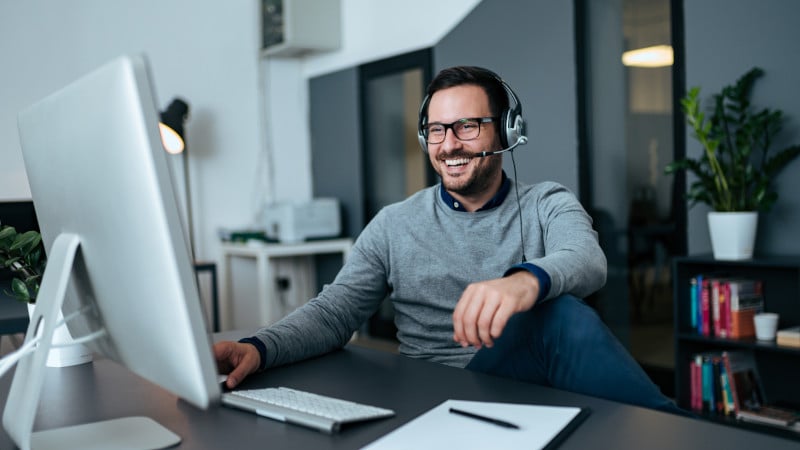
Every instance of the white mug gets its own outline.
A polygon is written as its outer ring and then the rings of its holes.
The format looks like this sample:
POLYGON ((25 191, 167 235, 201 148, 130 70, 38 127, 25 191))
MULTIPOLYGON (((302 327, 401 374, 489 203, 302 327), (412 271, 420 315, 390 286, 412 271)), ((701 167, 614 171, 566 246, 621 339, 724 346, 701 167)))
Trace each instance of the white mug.
POLYGON ((754 315, 754 321, 756 336, 757 340, 774 340, 776 337, 776 333, 778 325, 779 315, 776 313, 765 312, 754 315))

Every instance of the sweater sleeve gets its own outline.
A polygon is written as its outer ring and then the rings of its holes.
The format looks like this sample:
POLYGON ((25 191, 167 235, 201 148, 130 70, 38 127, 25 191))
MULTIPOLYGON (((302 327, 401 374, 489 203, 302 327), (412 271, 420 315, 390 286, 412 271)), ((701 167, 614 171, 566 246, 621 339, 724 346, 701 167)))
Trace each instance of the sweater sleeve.
POLYGON ((544 271, 549 277, 550 285, 545 300, 567 293, 583 298, 601 288, 606 283, 607 269, 607 261, 598 241, 597 233, 592 227, 592 221, 575 196, 565 187, 557 183, 547 182, 537 186, 542 190, 534 197, 536 204, 527 206, 536 212, 543 248, 532 258, 528 262, 544 271))
POLYGON ((384 260, 380 227, 373 224, 379 220, 380 214, 362 232, 350 253, 347 260, 333 282, 327 286, 317 296, 276 323, 258 330, 254 336, 244 339, 257 347, 262 355, 262 369, 290 363, 320 355, 342 347, 349 341, 352 335, 378 308, 388 293, 384 260), (263 348, 252 341, 262 342, 263 348))

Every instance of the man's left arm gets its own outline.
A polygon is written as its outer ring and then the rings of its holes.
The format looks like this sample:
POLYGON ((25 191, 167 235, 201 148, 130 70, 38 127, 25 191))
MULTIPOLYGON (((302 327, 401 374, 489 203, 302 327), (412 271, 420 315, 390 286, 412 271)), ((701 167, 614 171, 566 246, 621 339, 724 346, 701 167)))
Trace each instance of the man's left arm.
POLYGON ((546 183, 544 191, 538 201, 537 209, 540 219, 541 236, 544 252, 529 259, 524 265, 536 266, 537 270, 531 272, 542 280, 539 270, 547 275, 548 289, 540 296, 539 301, 556 297, 568 293, 582 299, 599 289, 606 283, 607 269, 607 260, 599 244, 597 233, 592 227, 592 220, 574 195, 563 186, 556 183, 546 183))
POLYGON ((499 337, 511 315, 532 308, 535 303, 567 293, 582 297, 594 292, 605 284, 607 266, 605 257, 599 245, 596 232, 592 229, 591 219, 572 193, 557 183, 542 184, 544 191, 533 204, 536 209, 544 253, 508 269, 502 278, 469 284, 459 300, 453 314, 454 340, 463 346, 492 347, 495 338, 499 337))

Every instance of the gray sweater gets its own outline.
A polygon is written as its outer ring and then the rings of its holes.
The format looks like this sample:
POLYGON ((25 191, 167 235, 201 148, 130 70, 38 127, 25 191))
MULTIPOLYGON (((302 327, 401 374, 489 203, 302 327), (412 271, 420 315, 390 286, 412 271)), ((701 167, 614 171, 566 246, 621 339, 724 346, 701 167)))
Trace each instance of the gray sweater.
MULTIPOLYGON (((266 347, 265 367, 289 363, 328 352, 346 344, 354 333, 377 309, 386 296, 393 302, 401 354, 464 368, 476 351, 475 347, 463 348, 453 340, 452 312, 465 287, 472 282, 498 278, 522 259, 517 203, 513 189, 499 206, 489 210, 474 212, 457 211, 444 204, 437 185, 425 189, 400 202, 383 208, 360 234, 346 262, 334 281, 316 297, 278 322, 257 332, 256 336, 266 347)), ((534 185, 519 185, 520 200, 523 213, 525 254, 529 262, 541 268, 551 277, 551 287, 545 300, 568 292, 581 298, 602 287, 606 276, 606 260, 591 224, 591 219, 571 192, 557 183, 544 182, 534 185)))

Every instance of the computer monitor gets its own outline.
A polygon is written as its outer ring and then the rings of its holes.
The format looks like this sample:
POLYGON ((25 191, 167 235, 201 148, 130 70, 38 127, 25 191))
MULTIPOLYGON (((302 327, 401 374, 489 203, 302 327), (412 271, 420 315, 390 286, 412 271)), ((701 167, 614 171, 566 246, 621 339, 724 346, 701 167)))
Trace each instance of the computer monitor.
POLYGON ((32 339, 38 327, 42 340, 33 354, 19 361, 2 419, 5 428, 20 448, 42 448, 51 443, 60 448, 76 448, 67 442, 77 434, 86 443, 87 433, 99 433, 94 442, 110 442, 119 437, 114 427, 126 429, 126 436, 140 434, 143 441, 132 446, 156 447, 148 433, 160 436, 166 431, 157 424, 133 419, 127 422, 109 421, 31 433, 40 396, 47 350, 60 306, 65 316, 82 311, 68 326, 73 338, 104 330, 104 335, 86 345, 202 409, 217 402, 220 395, 217 373, 191 261, 168 166, 159 133, 158 114, 145 56, 124 56, 114 60, 19 113, 19 133, 31 194, 49 258, 26 340, 32 339), (130 427, 145 427, 131 433, 130 427))

